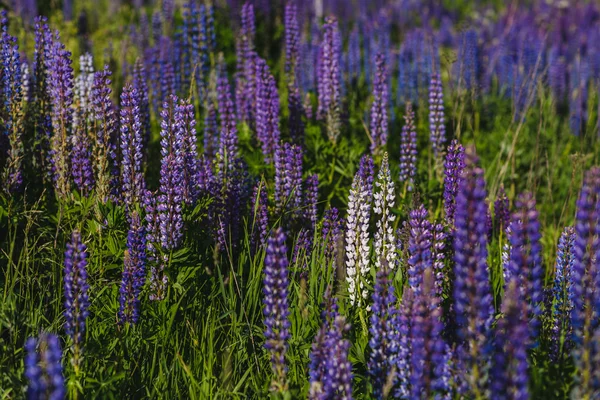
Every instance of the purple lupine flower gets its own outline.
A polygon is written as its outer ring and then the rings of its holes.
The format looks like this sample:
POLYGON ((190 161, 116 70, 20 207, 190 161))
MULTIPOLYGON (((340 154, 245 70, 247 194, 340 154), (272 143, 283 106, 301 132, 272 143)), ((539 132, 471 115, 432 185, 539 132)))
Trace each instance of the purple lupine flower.
POLYGON ((456 201, 454 245, 455 261, 454 305, 456 314, 457 331, 460 344, 458 351, 458 362, 463 368, 464 374, 459 379, 465 383, 466 389, 469 393, 485 393, 485 385, 480 378, 485 374, 488 367, 488 345, 490 326, 493 315, 493 308, 487 261, 486 193, 483 169, 477 166, 478 160, 476 154, 468 154, 467 164, 458 185, 456 201))
POLYGON ((433 264, 433 270, 435 278, 435 285, 436 293, 441 297, 444 286, 447 281, 444 270, 445 264, 445 256, 446 240, 448 236, 443 225, 438 223, 432 226, 432 246, 431 250, 432 252, 431 256, 433 264))
POLYGON ((94 176, 91 157, 91 145, 89 136, 84 126, 80 124, 75 129, 75 133, 72 137, 73 142, 72 146, 71 161, 71 170, 76 189, 83 195, 86 196, 90 193, 94 186, 94 176))
POLYGON ((133 86, 138 95, 137 103, 139 108, 141 126, 142 148, 146 148, 150 140, 151 132, 149 90, 147 80, 146 70, 143 62, 138 58, 135 63, 133 71, 133 86))
POLYGON ((375 167, 373 159, 370 155, 365 154, 361 158, 359 163, 359 167, 357 173, 363 181, 365 185, 365 190, 369 192, 369 202, 371 196, 373 192, 373 188, 375 167))
POLYGON ((415 295, 412 287, 409 286, 404 289, 401 305, 400 303, 396 324, 399 340, 398 353, 396 359, 396 365, 398 385, 394 395, 398 398, 409 398, 412 355, 412 344, 411 337, 412 325, 415 319, 413 313, 415 306, 415 295))
POLYGON ((510 208, 509 201, 503 186, 501 187, 494 203, 494 215, 496 224, 501 232, 505 230, 508 226, 510 222, 510 208))
POLYGON ((409 229, 409 240, 408 249, 409 253, 408 264, 408 275, 409 284, 417 296, 420 294, 423 279, 424 271, 433 266, 432 253, 433 226, 428 219, 428 213, 424 206, 420 205, 417 209, 410 211, 408 223, 409 229))
POLYGON ((121 167, 121 178, 123 199, 128 211, 133 210, 140 201, 142 197, 145 186, 142 169, 142 163, 143 153, 142 149, 143 141, 141 129, 142 125, 140 118, 139 95, 136 90, 131 84, 127 84, 124 88, 121 97, 120 122, 120 144, 122 160, 121 167))
POLYGON ((429 112, 430 134, 430 138, 435 158, 437 159, 443 157, 443 152, 445 148, 445 143, 446 139, 445 135, 443 94, 441 77, 438 72, 432 76, 429 91, 429 112))
POLYGON ((515 279, 511 279, 507 286, 502 304, 503 317, 497 321, 494 349, 493 366, 490 381, 492 394, 491 399, 511 399, 524 400, 529 399, 528 380, 528 366, 527 355, 528 343, 522 339, 530 336, 527 318, 527 305, 523 298, 519 284, 515 279))
POLYGON ((268 227, 268 204, 267 189, 265 184, 262 180, 255 186, 251 202, 251 212, 250 216, 251 226, 251 237, 253 253, 255 255, 259 248, 266 244, 268 227))
POLYGON ((285 31, 285 71, 287 75, 288 83, 289 85, 289 81, 296 81, 297 77, 296 76, 298 64, 299 50, 299 44, 300 38, 299 33, 299 28, 297 16, 297 6, 292 2, 288 2, 285 7, 284 19, 285 31))
POLYGON ((219 148, 217 152, 218 168, 219 173, 227 175, 227 171, 233 168, 235 159, 238 157, 238 143, 236 122, 234 106, 231 97, 229 85, 226 74, 221 74, 218 79, 217 90, 219 96, 218 100, 218 104, 220 124, 219 148))
POLYGON ((184 191, 184 159, 183 155, 184 139, 179 128, 180 121, 177 120, 177 97, 173 94, 164 104, 161 114, 161 155, 160 194, 157 199, 160 224, 160 242, 164 250, 168 251, 176 249, 180 244, 183 234, 182 206, 184 191))
POLYGON ((444 186, 444 191, 443 195, 444 199, 445 219, 450 226, 453 227, 456 209, 456 200, 460 183, 462 178, 462 174, 465 167, 465 157, 464 148, 457 140, 453 140, 448 148, 444 167, 445 171, 444 186))
POLYGON ((168 281, 168 277, 164 272, 169 257, 165 258, 160 252, 161 242, 161 222, 160 215, 157 204, 157 194, 147 190, 144 192, 143 203, 145 212, 146 230, 146 254, 148 262, 151 266, 149 299, 152 301, 159 301, 165 299, 168 281))
POLYGON ((62 356, 62 351, 59 339, 56 335, 49 333, 41 333, 37 339, 32 337, 27 340, 25 344, 25 376, 28 382, 27 389, 27 399, 48 399, 57 400, 65 398, 66 394, 64 382, 63 370, 61 362, 62 356))
POLYGON ((287 143, 282 143, 276 148, 274 161, 275 167, 275 199, 276 207, 279 213, 292 211, 297 214, 300 210, 302 195, 302 150, 299 146, 287 143))
POLYGON ((459 60, 461 60, 458 66, 458 87, 468 90, 476 89, 479 72, 479 61, 478 38, 476 31, 472 29, 470 29, 463 34, 461 40, 459 51, 459 60))
POLYGON ((73 342, 73 362, 76 369, 78 368, 83 345, 86 323, 86 319, 88 315, 89 301, 88 293, 89 287, 87 280, 87 246, 81 242, 81 236, 78 231, 74 231, 72 235, 71 242, 67 243, 67 248, 65 252, 64 269, 65 317, 66 318, 65 329, 66 333, 70 336, 73 342))
POLYGON ((419 399, 442 398, 449 398, 450 383, 449 382, 450 374, 449 370, 450 350, 443 338, 444 325, 442 321, 442 311, 440 298, 436 293, 434 273, 433 268, 427 267, 423 272, 422 283, 419 293, 414 301, 410 336, 411 348, 411 356, 410 360, 411 372, 409 381, 411 394, 410 398, 419 399))
POLYGON ((254 8, 250 2, 246 2, 243 6, 241 12, 240 52, 241 60, 238 57, 238 64, 241 68, 238 77, 242 79, 237 82, 241 103, 237 104, 238 111, 241 115, 242 119, 252 125, 254 120, 255 102, 254 104, 255 88, 255 62, 256 54, 254 50, 255 23, 254 8))
POLYGON ((572 289, 570 293, 570 300, 573 306, 571 317, 574 344, 573 353, 579 372, 577 382, 581 398, 592 392, 591 371, 592 337, 599 324, 598 313, 592 311, 598 309, 598 298, 597 294, 600 256, 600 211, 598 206, 600 195, 600 168, 594 167, 586 173, 581 191, 577 203, 577 207, 573 251, 574 255, 572 271, 572 289))
POLYGON ((323 219, 322 234, 325 256, 327 260, 335 260, 337 255, 338 245, 340 241, 343 241, 343 222, 340 218, 338 208, 333 207, 325 211, 323 219))
MULTIPOLYGON (((8 154, 4 155, 5 148, 0 149, 0 159, 7 156, 2 174, 3 190, 9 195, 16 193, 20 190, 23 182, 22 169, 24 150, 22 135, 24 123, 24 99, 22 87, 21 65, 19 49, 15 38, 7 33, 7 24, 3 22, 1 38, 2 73, 0 77, 2 86, 3 107, 1 113, 3 121, 2 142, 8 138, 8 154)), ((2 18, 6 20, 6 14, 4 10, 2 18)), ((7 146, 0 142, 1 147, 7 146)))
POLYGON ((52 146, 52 159, 54 175, 55 188, 59 198, 66 199, 70 192, 70 167, 69 163, 70 145, 69 140, 72 128, 73 114, 73 70, 71 66, 71 54, 60 41, 60 38, 57 31, 53 46, 51 57, 48 61, 49 76, 48 85, 52 102, 52 121, 53 133, 51 142, 52 146))
POLYGON ((540 225, 535 200, 530 193, 520 195, 516 203, 516 212, 512 215, 511 228, 511 233, 509 237, 511 248, 507 274, 509 281, 514 279, 520 291, 520 295, 527 308, 527 317, 530 327, 529 332, 531 337, 522 339, 531 343, 535 341, 541 324, 541 310, 543 298, 543 270, 542 265, 540 225))
POLYGON ((349 37, 348 44, 348 48, 346 65, 348 73, 348 79, 350 83, 357 81, 360 76, 361 72, 360 59, 361 59, 360 54, 361 49, 360 46, 360 33, 358 27, 359 26, 355 26, 351 32, 349 37))
POLYGON ((386 146, 388 133, 388 105, 389 97, 387 84, 388 76, 384 54, 378 53, 376 57, 376 70, 373 87, 373 102, 371 106, 371 123, 370 127, 371 141, 371 151, 373 154, 377 153, 386 146))
POLYGON ((209 102, 204 121, 204 131, 203 135, 204 147, 204 154, 206 158, 211 160, 215 157, 218 147, 218 139, 219 137, 218 132, 217 115, 217 111, 213 102, 209 102))
POLYGON ((308 261, 310 258, 312 253, 313 235, 307 228, 301 228, 298 233, 293 249, 292 256, 292 264, 296 266, 296 269, 300 271, 299 274, 300 279, 306 281, 308 280, 308 261))
POLYGON ((416 131, 414 119, 414 114, 411 103, 409 101, 406 105, 406 111, 404 116, 405 122, 401 133, 400 156, 400 171, 399 180, 406 183, 408 190, 412 190, 414 183, 414 177, 416 176, 417 148, 416 131))
POLYGON ((278 228, 268 240, 264 264, 263 299, 264 307, 263 311, 265 327, 265 346, 271 355, 271 364, 274 376, 271 387, 273 391, 281 392, 287 390, 287 380, 286 376, 287 370, 285 359, 288 346, 290 323, 288 319, 289 314, 288 295, 288 263, 285 244, 286 238, 282 228, 278 228))
POLYGON ((111 182, 113 182, 113 174, 111 164, 116 161, 116 156, 115 147, 113 141, 116 137, 116 127, 117 123, 113 105, 111 99, 111 92, 110 83, 111 72, 106 65, 103 71, 97 71, 94 76, 94 84, 92 88, 92 102, 95 115, 97 131, 94 156, 96 177, 96 195, 103 203, 107 202, 111 194, 111 182))
POLYGON ((318 65, 318 118, 326 121, 327 131, 327 135, 332 142, 335 142, 340 133, 341 125, 340 121, 341 99, 341 75, 340 64, 341 44, 337 21, 334 17, 327 17, 323 29, 323 37, 320 50, 320 57, 318 65))
POLYGON ((319 183, 319 179, 317 174, 313 174, 306 178, 305 185, 306 189, 304 199, 304 219, 310 223, 310 231, 312 232, 316 226, 317 218, 318 189, 319 183))
POLYGON ((387 263, 388 267, 393 269, 396 263, 395 239, 392 227, 396 216, 391 212, 395 204, 395 187, 391 177, 389 166, 388 153, 385 151, 375 185, 377 189, 373 194, 374 202, 373 212, 379 217, 376 223, 376 229, 374 241, 375 267, 377 269, 381 268, 382 262, 387 263))
POLYGON ((369 345, 371 349, 371 354, 368 363, 368 369, 373 389, 373 396, 380 399, 382 396, 384 385, 395 368, 397 354, 399 350, 399 339, 397 329, 395 325, 398 311, 395 306, 396 301, 396 297, 394 293, 394 287, 390 279, 390 270, 385 260, 382 265, 378 270, 372 300, 373 300, 369 331, 370 335, 369 345))
POLYGON ((262 151, 266 162, 269 163, 273 160, 275 150, 280 139, 279 120, 279 99, 275 80, 269 69, 265 60, 258 57, 256 59, 256 73, 255 77, 256 87, 256 110, 255 112, 257 137, 261 143, 262 151))
POLYGON ((572 333, 571 320, 571 314, 573 307, 572 299, 570 297, 572 290, 572 271, 574 259, 574 249, 575 231, 573 227, 568 227, 564 229, 559 240, 555 268, 555 274, 554 283, 552 291, 554 302, 552 309, 552 314, 551 357, 555 362, 562 359, 563 354, 569 354, 572 344, 571 337, 572 333), (561 345, 561 339, 564 340, 561 345))
POLYGON ((124 256, 124 267, 120 289, 120 306, 118 314, 120 324, 127 322, 133 324, 137 323, 139 316, 139 296, 142 288, 145 282, 146 272, 146 233, 140 217, 137 211, 133 211, 131 215, 131 222, 127 240, 127 249, 124 256))
POLYGON ((182 141, 181 156, 183 159, 183 197, 185 204, 194 204, 198 197, 199 193, 198 177, 199 171, 199 166, 196 131, 195 126, 196 122, 194 112, 194 105, 188 101, 181 100, 175 110, 175 116, 176 130, 175 135, 182 141))

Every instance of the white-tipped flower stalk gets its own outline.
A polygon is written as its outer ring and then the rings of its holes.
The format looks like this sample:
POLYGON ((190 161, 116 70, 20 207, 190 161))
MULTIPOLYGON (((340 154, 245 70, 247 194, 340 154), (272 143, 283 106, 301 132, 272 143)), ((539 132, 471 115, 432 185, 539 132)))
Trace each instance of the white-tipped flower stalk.
POLYGON ((394 184, 391 178, 387 151, 383 157, 382 164, 375 183, 376 188, 374 195, 374 213, 380 216, 376 224, 377 229, 375 235, 374 247, 375 263, 377 270, 381 269, 381 263, 384 258, 386 260, 389 268, 393 268, 395 265, 396 252, 395 254, 395 236, 393 230, 393 223, 396 217, 390 212, 395 202, 395 197, 394 184))

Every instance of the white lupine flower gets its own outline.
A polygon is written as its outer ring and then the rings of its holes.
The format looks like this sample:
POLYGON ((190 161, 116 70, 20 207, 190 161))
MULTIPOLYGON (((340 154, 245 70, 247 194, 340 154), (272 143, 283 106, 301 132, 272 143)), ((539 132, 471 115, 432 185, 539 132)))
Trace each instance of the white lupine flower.
POLYGON ((394 205, 395 199, 394 184, 391 178, 387 153, 385 153, 377 179, 375 183, 376 189, 374 196, 374 208, 375 214, 380 215, 377 225, 377 229, 375 235, 375 246, 374 250, 375 258, 375 265, 377 269, 381 268, 381 263, 382 257, 386 259, 389 268, 394 268, 395 264, 396 253, 394 248, 396 243, 392 225, 395 219, 395 215, 391 214, 391 209, 394 205))
POLYGON ((74 85, 74 93, 75 101, 78 106, 78 112, 74 113, 74 126, 78 126, 80 117, 87 115, 89 119, 92 117, 91 102, 91 97, 94 78, 93 58, 89 52, 80 56, 80 74, 76 77, 74 85))

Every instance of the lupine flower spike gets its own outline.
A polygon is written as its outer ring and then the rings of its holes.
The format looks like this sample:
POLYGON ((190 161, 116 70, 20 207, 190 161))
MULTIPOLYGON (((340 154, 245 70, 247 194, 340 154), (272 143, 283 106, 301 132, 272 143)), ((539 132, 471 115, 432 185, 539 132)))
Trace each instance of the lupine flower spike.
POLYGON ((411 103, 407 103, 404 117, 405 123, 402 129, 400 149, 400 170, 399 181, 405 183, 408 190, 411 191, 413 187, 416 173, 417 151, 416 131, 414 119, 414 114, 411 103))
POLYGON ((63 369, 61 364, 62 352, 59 339, 56 335, 48 333, 43 333, 36 339, 32 337, 28 339, 25 345, 25 376, 28 380, 27 391, 27 399, 62 399, 66 397, 66 392, 64 382, 63 369))

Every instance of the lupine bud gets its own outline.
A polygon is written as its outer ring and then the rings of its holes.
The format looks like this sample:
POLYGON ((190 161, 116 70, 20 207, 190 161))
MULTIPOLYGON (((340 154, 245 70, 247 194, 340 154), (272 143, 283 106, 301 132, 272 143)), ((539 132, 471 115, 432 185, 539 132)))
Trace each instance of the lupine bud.
POLYGON ((62 365, 61 364, 62 352, 59 339, 56 335, 48 333, 42 333, 37 340, 33 337, 28 339, 25 345, 26 356, 25 357, 25 376, 28 380, 27 393, 27 399, 63 399, 66 395, 62 365))
POLYGON ((384 54, 378 53, 376 57, 376 70, 373 88, 373 102, 371 106, 371 124, 370 128, 371 140, 371 151, 374 155, 386 146, 388 133, 388 104, 389 98, 387 82, 388 78, 384 54))
POLYGON ((465 159, 464 148, 457 140, 453 140, 449 146, 447 151, 445 164, 444 193, 443 192, 446 221, 452 226, 454 222, 454 217, 456 210, 456 200, 460 182, 462 178, 462 174, 465 167, 465 159))
POLYGON ((146 148, 150 140, 151 133, 150 118, 150 110, 149 91, 145 66, 142 61, 138 58, 135 63, 133 73, 133 86, 138 96, 137 102, 139 110, 141 126, 142 148, 146 148))
POLYGON ((495 221, 500 231, 504 231, 508 226, 510 222, 510 207, 508 198, 505 191, 504 192, 504 187, 501 187, 498 194, 497 198, 494 204, 494 211, 495 221))
POLYGON ((274 376, 271 387, 272 391, 281 392, 287 390, 287 368, 285 358, 288 346, 290 323, 288 319, 289 314, 288 295, 288 262, 286 253, 285 236, 282 229, 278 228, 268 240, 264 265, 264 279, 263 283, 264 307, 263 311, 265 326, 265 346, 270 353, 271 365, 274 376))
POLYGON ((140 217, 137 211, 133 211, 131 215, 131 223, 127 239, 127 249, 124 256, 124 267, 120 289, 120 306, 118 315, 120 324, 127 322, 134 324, 138 322, 140 302, 139 296, 142 288, 145 282, 146 274, 146 233, 140 217))
POLYGON ((411 103, 407 103, 404 119, 405 119, 405 123, 402 129, 400 149, 400 173, 399 180, 406 183, 408 190, 412 190, 414 183, 414 178, 416 174, 417 151, 416 130, 414 123, 414 114, 411 103))

